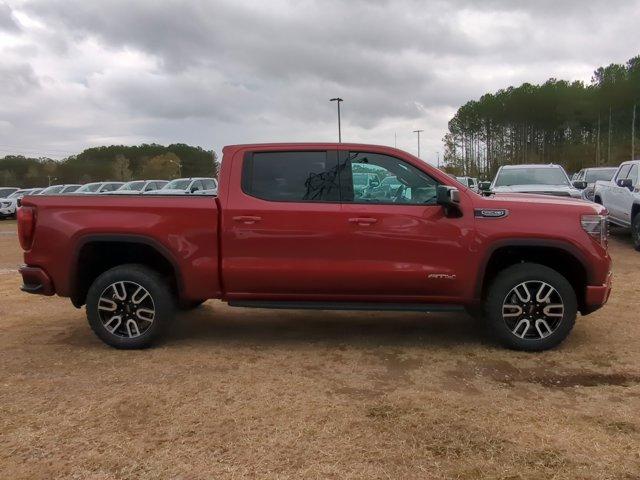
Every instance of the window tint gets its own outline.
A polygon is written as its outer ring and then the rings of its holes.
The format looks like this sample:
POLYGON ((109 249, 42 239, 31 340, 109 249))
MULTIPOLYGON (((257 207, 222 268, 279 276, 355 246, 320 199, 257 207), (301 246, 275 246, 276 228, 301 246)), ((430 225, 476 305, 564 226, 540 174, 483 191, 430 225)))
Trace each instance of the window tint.
POLYGON ((243 164, 242 187, 244 192, 250 195, 267 200, 278 201, 296 201, 300 202, 315 201, 334 201, 338 202, 340 198, 337 161, 335 153, 320 152, 264 152, 249 154, 245 157, 243 164))
POLYGON ((345 171, 343 186, 343 198, 357 203, 400 204, 435 204, 436 196, 437 181, 411 165, 397 158, 381 154, 360 152, 349 152, 347 160, 348 167, 345 171))
POLYGON ((628 164, 621 167, 616 178, 616 180, 627 178, 627 174, 629 173, 631 166, 632 165, 628 164))
POLYGON ((638 181, 638 168, 637 164, 633 164, 626 178, 630 179, 632 180, 632 184, 633 186, 637 185, 638 181))

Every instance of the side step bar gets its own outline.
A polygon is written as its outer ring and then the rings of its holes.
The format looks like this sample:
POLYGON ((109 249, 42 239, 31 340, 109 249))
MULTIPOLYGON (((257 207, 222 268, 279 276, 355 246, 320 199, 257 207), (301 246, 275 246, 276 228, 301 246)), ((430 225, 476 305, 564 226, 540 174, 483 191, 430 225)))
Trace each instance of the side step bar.
POLYGON ((428 312, 459 312, 464 311, 464 307, 459 305, 435 304, 403 303, 386 303, 364 302, 315 302, 293 301, 266 301, 234 300, 228 302, 228 305, 234 307, 274 309, 304 309, 327 310, 348 310, 371 311, 405 311, 428 312))

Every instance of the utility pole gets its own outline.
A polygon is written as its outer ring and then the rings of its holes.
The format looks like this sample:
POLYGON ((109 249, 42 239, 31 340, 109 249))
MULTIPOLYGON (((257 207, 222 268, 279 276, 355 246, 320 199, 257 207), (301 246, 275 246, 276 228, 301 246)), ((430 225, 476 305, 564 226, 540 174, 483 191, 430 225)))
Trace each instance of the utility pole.
MULTIPOLYGON (((394 132, 394 148, 397 148, 397 132, 394 132)), ((635 113, 635 110, 634 111, 635 113)))
POLYGON ((439 170, 440 166, 440 153, 439 151, 435 152, 437 153, 437 167, 439 170))
POLYGON ((598 124, 596 153, 596 159, 595 166, 598 167, 600 163, 600 156, 601 152, 600 143, 601 123, 601 117, 599 112, 598 119, 598 124))
POLYGON ((611 106, 610 104, 609 111, 608 134, 608 153, 607 164, 611 166, 611 134, 612 130, 611 125, 612 115, 611 110, 611 106))
POLYGON ((631 160, 635 160, 635 134, 636 112, 636 106, 635 102, 633 106, 632 125, 631 147, 631 160))
POLYGON ((413 133, 417 133, 417 139, 418 153, 417 155, 419 159, 420 157, 420 133, 424 131, 419 129, 418 130, 414 130, 413 133))
POLYGON ((341 120, 340 103, 344 101, 343 100, 342 98, 337 97, 335 98, 331 98, 330 101, 333 102, 337 102, 338 121, 338 125, 339 143, 341 143, 341 120))

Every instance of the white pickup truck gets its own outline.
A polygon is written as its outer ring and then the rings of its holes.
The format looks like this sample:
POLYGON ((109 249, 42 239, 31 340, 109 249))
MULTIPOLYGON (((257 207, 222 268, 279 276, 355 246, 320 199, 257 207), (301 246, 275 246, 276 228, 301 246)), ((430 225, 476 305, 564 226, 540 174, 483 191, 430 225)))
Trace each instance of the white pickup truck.
POLYGON ((640 159, 622 163, 611 180, 607 181, 600 180, 596 182, 594 192, 594 201, 605 206, 609 213, 609 222, 623 227, 631 227, 631 233, 636 249, 640 250, 640 204, 640 188, 639 181, 640 159))

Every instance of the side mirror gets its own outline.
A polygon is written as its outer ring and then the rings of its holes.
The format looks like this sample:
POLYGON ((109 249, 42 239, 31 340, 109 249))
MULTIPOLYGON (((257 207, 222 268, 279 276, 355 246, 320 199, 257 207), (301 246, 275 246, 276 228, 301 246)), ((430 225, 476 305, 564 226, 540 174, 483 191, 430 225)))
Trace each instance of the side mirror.
POLYGON ((582 190, 586 189, 588 184, 587 183, 586 181, 573 181, 573 186, 577 189, 582 190))
POLYGON ((446 214, 449 216, 459 215, 460 211, 459 207, 460 201, 460 193, 458 189, 454 187, 445 185, 438 185, 436 192, 436 203, 444 207, 446 214))
POLYGON ((631 190, 633 187, 632 180, 628 178, 624 179, 621 179, 617 180, 617 186, 624 188, 627 188, 631 190))
POLYGON ((478 183, 478 187, 480 191, 486 192, 490 191, 491 186, 491 182, 487 181, 483 181, 478 183))

